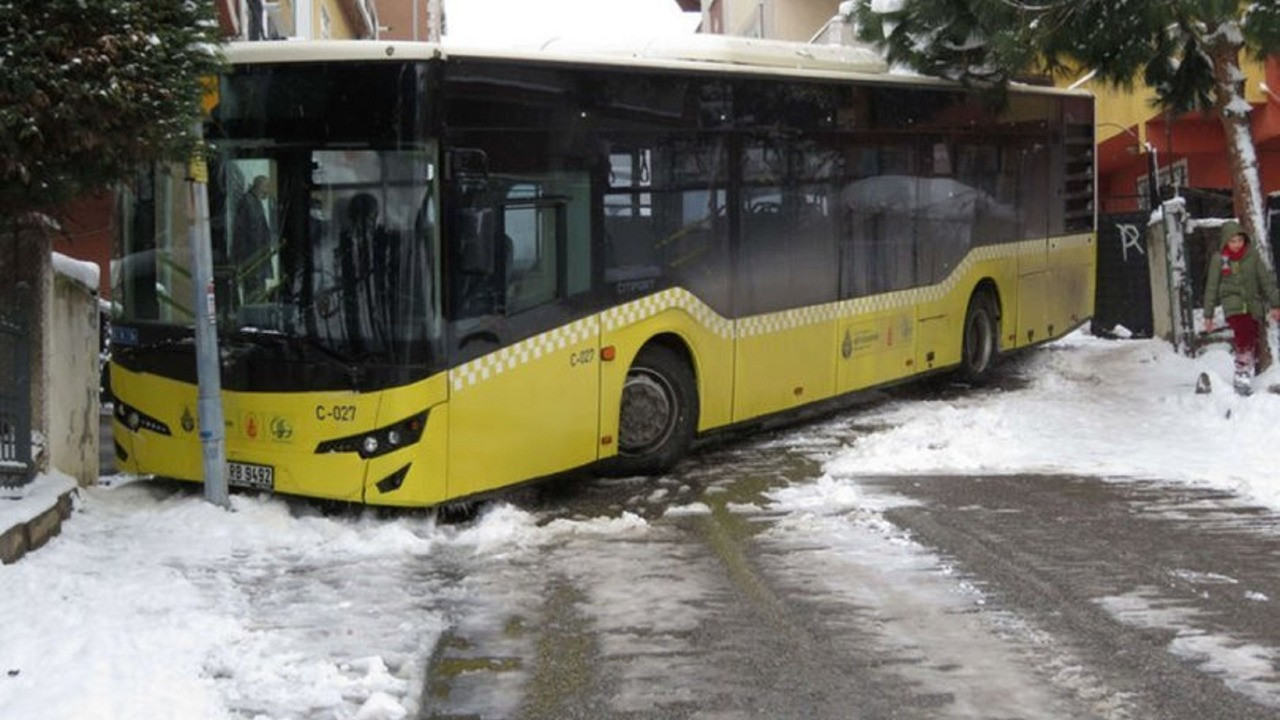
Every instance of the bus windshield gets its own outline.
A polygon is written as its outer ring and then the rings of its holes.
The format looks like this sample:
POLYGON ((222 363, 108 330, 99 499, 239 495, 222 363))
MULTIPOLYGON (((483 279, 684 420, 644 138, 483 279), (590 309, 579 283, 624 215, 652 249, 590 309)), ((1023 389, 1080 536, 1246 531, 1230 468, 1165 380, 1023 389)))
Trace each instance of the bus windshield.
MULTIPOLYGON (((357 144, 342 136, 343 122, 333 122, 322 128, 288 121, 321 107, 344 107, 346 115, 392 118, 384 126, 414 127, 413 120, 395 119, 396 108, 415 108, 416 82, 400 82, 403 73, 388 69, 346 84, 312 67, 306 76, 282 69, 283 76, 261 74, 224 80, 220 107, 212 125, 209 200, 217 318, 220 335, 229 340, 290 349, 295 359, 304 347, 315 359, 432 367, 439 362, 436 350, 442 330, 439 315, 436 144, 419 133, 390 132, 397 137, 382 139, 365 132, 357 144), (324 79, 333 83, 291 82, 290 76, 324 79), (389 74, 383 93, 367 89, 389 74), (346 97, 344 87, 369 97, 346 97), (294 134, 279 132, 280 127, 296 127, 294 134)), ((116 322, 127 325, 190 327, 197 295, 192 285, 188 187, 183 168, 161 167, 141 175, 122 192, 122 231, 113 277, 116 322)))

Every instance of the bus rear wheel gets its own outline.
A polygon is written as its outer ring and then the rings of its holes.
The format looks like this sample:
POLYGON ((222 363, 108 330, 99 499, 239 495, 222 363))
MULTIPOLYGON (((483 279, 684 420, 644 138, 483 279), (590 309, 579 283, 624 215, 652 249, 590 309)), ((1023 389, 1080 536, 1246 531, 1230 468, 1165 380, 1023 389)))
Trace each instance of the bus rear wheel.
POLYGON ((994 300, 989 292, 979 291, 972 296, 966 314, 963 329, 963 340, 960 373, 964 380, 973 384, 980 384, 990 379, 998 351, 998 318, 994 300))
POLYGON ((699 406, 695 380, 689 364, 680 354, 665 346, 652 345, 643 349, 633 362, 623 386, 618 431, 618 454, 609 465, 609 472, 621 475, 657 474, 669 470, 687 452, 696 429, 699 406))

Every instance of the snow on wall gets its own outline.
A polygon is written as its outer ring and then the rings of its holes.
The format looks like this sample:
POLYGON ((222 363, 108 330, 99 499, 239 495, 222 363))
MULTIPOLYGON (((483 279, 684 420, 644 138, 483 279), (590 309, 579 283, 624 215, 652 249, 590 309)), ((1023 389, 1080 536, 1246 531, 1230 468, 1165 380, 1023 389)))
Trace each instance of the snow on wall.
POLYGON ((99 287, 101 270, 98 264, 74 259, 54 251, 51 256, 53 270, 57 274, 75 281, 96 294, 99 287))

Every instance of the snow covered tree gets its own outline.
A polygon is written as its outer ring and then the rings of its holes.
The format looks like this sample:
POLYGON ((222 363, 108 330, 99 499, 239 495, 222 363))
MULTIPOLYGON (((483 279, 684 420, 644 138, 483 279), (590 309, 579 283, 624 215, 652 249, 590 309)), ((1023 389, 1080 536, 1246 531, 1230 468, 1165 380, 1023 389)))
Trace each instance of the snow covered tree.
POLYGON ((1280 3, 1275 0, 974 0, 855 0, 849 9, 858 26, 858 37, 885 49, 889 61, 920 72, 991 90, 998 96, 1007 83, 1023 73, 1076 74, 1092 70, 1100 81, 1127 89, 1140 79, 1154 91, 1159 107, 1175 112, 1202 111, 1214 114, 1223 126, 1233 181, 1234 212, 1270 262, 1257 161, 1249 121, 1251 107, 1243 98, 1244 75, 1238 65, 1243 52, 1263 57, 1280 51, 1280 3))
POLYGON ((0 218, 10 232, 34 211, 54 212, 65 202, 85 192, 112 184, 147 161, 188 158, 196 146, 190 131, 200 111, 201 77, 216 72, 220 64, 216 15, 211 0, 0 0, 0 218))

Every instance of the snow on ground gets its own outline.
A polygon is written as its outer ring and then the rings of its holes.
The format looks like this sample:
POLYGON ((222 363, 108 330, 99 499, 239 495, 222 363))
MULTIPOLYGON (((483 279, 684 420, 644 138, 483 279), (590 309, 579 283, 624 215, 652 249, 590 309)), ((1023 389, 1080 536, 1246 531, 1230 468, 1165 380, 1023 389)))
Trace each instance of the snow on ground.
MULTIPOLYGON (((977 692, 997 692, 1001 708, 1029 718, 1055 716, 1053 705, 1024 671, 1024 651, 999 639, 1010 635, 1031 639, 1030 646, 1049 646, 1039 630, 1012 616, 964 613, 964 607, 985 604, 981 590, 954 576, 949 564, 883 518, 883 511, 914 502, 859 483, 861 477, 900 474, 1059 474, 1097 476, 1113 481, 1164 480, 1233 491, 1240 497, 1214 502, 1254 503, 1280 509, 1280 479, 1274 470, 1280 437, 1280 396, 1264 390, 1280 381, 1280 368, 1254 379, 1255 394, 1244 399, 1231 390, 1231 357, 1225 346, 1211 346, 1200 358, 1182 358, 1161 341, 1110 341, 1077 333, 1023 359, 1020 373, 1030 381, 1025 389, 967 395, 948 400, 891 402, 857 414, 860 426, 886 426, 887 430, 862 434, 830 448, 830 424, 784 440, 791 448, 810 443, 814 456, 824 460, 822 477, 769 493, 770 503, 763 511, 781 517, 761 538, 780 577, 852 608, 893 609, 882 621, 882 649, 889 656, 928 657, 932 664, 900 670, 935 691, 948 693, 959 711, 992 707, 993 699, 977 692), (1210 375, 1213 392, 1197 396, 1193 388, 1200 372, 1210 375), (981 673, 984 683, 965 682, 970 673, 981 673), (934 672, 948 661, 960 671, 934 672), (899 579, 912 574, 909 593, 899 579)), ((1093 602, 1124 624, 1169 633, 1168 652, 1195 664, 1240 693, 1267 707, 1280 705, 1280 685, 1271 674, 1280 652, 1225 633, 1209 617, 1158 587, 1138 587, 1123 595, 1093 598, 1093 602)), ((1052 657, 1035 659, 1063 691, 1090 701, 1103 717, 1131 718, 1128 696, 1095 678, 1062 647, 1052 657)), ((1219 574, 1182 572, 1196 584, 1237 582, 1219 574)), ((1173 522, 1182 516, 1176 505, 1161 512, 1173 522)), ((1245 595, 1254 602, 1271 602, 1267 596, 1254 592, 1245 595)))
MULTIPOLYGON (((651 711, 656 702, 695 702, 734 681, 713 664, 704 664, 691 646, 690 635, 714 615, 715 596, 725 582, 714 558, 691 550, 672 525, 652 524, 629 511, 614 519, 555 520, 540 526, 528 512, 503 505, 486 514, 467 536, 475 549, 466 559, 465 610, 460 612, 440 655, 443 667, 503 664, 501 672, 450 674, 448 691, 437 698, 431 709, 446 717, 516 718, 539 693, 534 689, 550 663, 608 662, 616 687, 605 716, 651 711), (546 626, 559 628, 568 647, 559 647, 550 661, 541 634, 528 629, 546 626), (573 638, 590 636, 599 657, 592 660, 573 638)), ((571 672, 559 681, 572 685, 575 677, 571 672)))
POLYGON ((796 595, 833 606, 821 613, 831 639, 842 638, 851 645, 850 656, 873 644, 882 671, 906 679, 917 691, 949 698, 947 717, 972 718, 993 716, 1046 720, 1070 716, 1059 696, 1086 698, 1102 718, 1124 718, 1125 696, 1088 671, 1070 650, 1006 612, 973 612, 988 602, 983 590, 955 571, 951 563, 917 542, 882 516, 884 510, 915 504, 914 500, 857 486, 856 480, 824 477, 815 482, 771 491, 768 511, 779 517, 757 540, 764 549, 761 562, 778 584, 796 588, 796 595))
POLYGON ((1199 667, 1206 673, 1219 676, 1229 688, 1263 706, 1280 707, 1280 683, 1276 683, 1274 670, 1280 662, 1280 649, 1262 646, 1244 639, 1211 630, 1215 625, 1213 618, 1203 617, 1204 613, 1170 598, 1164 588, 1148 586, 1137 588, 1121 596, 1097 598, 1095 602, 1122 623, 1139 628, 1163 632, 1173 636, 1167 647, 1171 653, 1199 667))
MULTIPOLYGON (((498 564, 511 553, 525 558, 554 541, 567 558, 592 543, 661 530, 638 516, 540 522, 529 512, 501 505, 472 525, 439 526, 422 515, 326 517, 287 499, 235 494, 230 514, 173 487, 114 477, 83 492, 74 516, 48 546, 0 572, 0 717, 60 720, 108 718, 313 718, 395 720, 417 714, 427 659, 453 621, 449 609, 499 591, 445 561, 460 557, 498 564)), ((785 547, 808 532, 845 540, 846 562, 883 556, 885 573, 941 563, 886 527, 879 513, 900 500, 869 495, 858 484, 859 476, 892 473, 1076 473, 1112 479, 1161 479, 1236 490, 1249 500, 1280 508, 1280 481, 1274 471, 1280 396, 1262 392, 1244 399, 1229 390, 1230 357, 1220 346, 1195 359, 1181 358, 1160 341, 1109 341, 1075 334, 1019 361, 1030 382, 1023 388, 961 395, 950 399, 896 401, 858 410, 860 424, 885 425, 887 429, 835 441, 802 427, 787 440, 825 458, 824 475, 773 494, 769 506, 739 505, 741 512, 781 517, 774 541, 785 547), (1203 369, 1213 377, 1213 393, 1194 395, 1194 380, 1203 369), (897 545, 903 552, 854 553, 878 532, 879 551, 897 545)), ((633 558, 629 567, 589 569, 594 622, 607 628, 620 600, 636 598, 634 578, 644 558, 633 558)), ((706 589, 668 582, 662 594, 690 606, 706 589)), ((1126 617, 1147 598, 1098 599, 1126 617)), ((676 517, 706 513, 701 502, 683 502, 671 512, 676 517)), ((1269 650, 1246 649, 1247 662, 1267 660, 1269 650)), ((1255 382, 1257 388, 1280 381, 1280 369, 1255 382)), ((972 592, 958 602, 981 602, 972 592)), ((519 596, 491 602, 520 603, 519 596)))
POLYGON ((1213 345, 1199 358, 1178 357, 1167 344, 1156 340, 1112 341, 1077 333, 1030 356, 1025 372, 1031 385, 1024 390, 947 400, 891 404, 860 416, 863 421, 889 423, 894 429, 857 438, 825 467, 832 477, 903 473, 1070 473, 1119 478, 1160 479, 1230 489, 1272 508, 1280 508, 1280 479, 1274 470, 1280 448, 1280 396, 1262 390, 1280 382, 1280 365, 1254 380, 1257 393, 1245 399, 1231 391, 1231 357, 1225 345, 1213 345), (1193 385, 1202 370, 1210 375, 1213 392, 1196 396, 1193 385))
POLYGON ((60 536, 39 551, 0 572, 0 679, 0 718, 195 718, 254 717, 403 717, 406 701, 421 689, 421 658, 432 648, 442 622, 419 603, 411 576, 416 562, 432 550, 431 526, 418 522, 338 522, 310 514, 294 515, 284 501, 235 495, 233 513, 224 512, 195 496, 138 483, 89 489, 60 536))

